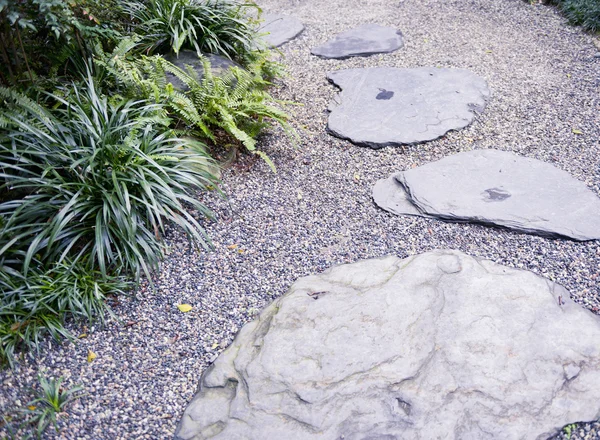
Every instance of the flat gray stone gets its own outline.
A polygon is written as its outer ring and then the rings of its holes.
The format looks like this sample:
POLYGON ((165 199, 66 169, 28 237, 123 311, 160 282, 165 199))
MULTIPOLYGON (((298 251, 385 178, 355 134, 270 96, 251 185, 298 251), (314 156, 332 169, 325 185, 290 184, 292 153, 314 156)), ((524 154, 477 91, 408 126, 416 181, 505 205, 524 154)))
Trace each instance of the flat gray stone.
POLYGON ((355 144, 378 148, 389 146, 420 143, 441 137, 448 131, 463 128, 472 122, 475 112, 483 111, 490 93, 485 80, 464 69, 428 68, 401 69, 397 68, 368 68, 366 69, 349 69, 328 73, 328 79, 343 90, 329 107, 330 113, 328 123, 328 131, 338 137, 349 140, 355 144))
POLYGON ((518 156, 512 153, 494 150, 476 150, 456 154, 426 165, 399 173, 387 179, 380 180, 374 187, 373 195, 376 205, 396 214, 417 215, 451 221, 479 223, 504 227, 521 232, 551 237, 564 237, 580 241, 600 239, 600 199, 582 182, 572 177, 566 172, 542 161, 518 156))
POLYGON ((454 251, 435 251, 402 260, 394 256, 335 267, 322 274, 299 279, 287 294, 265 309, 258 319, 244 326, 234 341, 201 376, 199 391, 185 411, 176 433, 176 439, 284 439, 288 440, 445 439, 546 439, 571 422, 594 420, 600 416, 600 318, 572 302, 566 289, 530 272, 508 268, 454 251))
POLYGON ((311 53, 320 57, 327 58, 342 59, 354 56, 367 56, 379 53, 387 53, 395 51, 403 46, 403 40, 401 32, 396 29, 376 24, 365 24, 354 29, 338 34, 332 39, 322 45, 312 49, 311 53))
MULTIPOLYGON (((179 52, 178 56, 174 54, 168 55, 164 57, 165 59, 181 69, 187 72, 187 66, 191 66, 198 76, 199 81, 204 75, 204 70, 202 62, 195 51, 187 50, 179 52)), ((209 54, 202 54, 209 61, 213 75, 218 76, 224 75, 226 71, 232 67, 243 68, 239 64, 221 55, 209 54)), ((180 90, 187 90, 186 85, 174 75, 167 72, 166 75, 167 82, 171 82, 174 88, 180 90)))
POLYGON ((267 33, 262 38, 268 47, 278 47, 290 41, 295 38, 304 30, 304 26, 302 22, 296 18, 287 15, 275 14, 264 14, 262 17, 264 22, 258 32, 262 34, 267 33))

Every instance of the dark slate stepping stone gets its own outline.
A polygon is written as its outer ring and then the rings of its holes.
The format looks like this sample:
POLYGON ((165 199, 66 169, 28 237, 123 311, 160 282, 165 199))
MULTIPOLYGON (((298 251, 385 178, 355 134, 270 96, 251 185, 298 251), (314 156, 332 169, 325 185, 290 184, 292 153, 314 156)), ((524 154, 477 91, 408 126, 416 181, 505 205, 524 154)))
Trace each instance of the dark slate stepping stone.
MULTIPOLYGON (((173 54, 165 56, 165 59, 181 69, 187 72, 187 66, 191 66, 198 76, 199 81, 204 77, 204 68, 202 62, 195 51, 187 50, 179 51, 179 56, 173 54)), ((224 75, 226 71, 232 67, 243 68, 239 64, 221 55, 209 54, 203 54, 209 61, 213 75, 218 76, 224 75)), ((187 88, 184 83, 171 73, 166 73, 167 82, 171 82, 174 88, 180 90, 186 90, 187 88)))
POLYGON ((552 237, 564 237, 580 241, 600 239, 600 199, 582 182, 571 177, 568 173, 542 161, 518 156, 512 153, 494 150, 478 150, 452 155, 436 162, 395 174, 391 177, 377 182, 373 191, 374 202, 382 208, 395 214, 416 215, 450 221, 479 223, 504 227, 520 232, 552 237))
POLYGON ((276 14, 265 14, 263 17, 263 26, 257 31, 260 33, 269 33, 262 37, 269 48, 278 47, 290 41, 299 35, 304 30, 304 26, 302 22, 296 18, 291 16, 276 14))
POLYGON ((311 53, 320 57, 327 58, 343 59, 354 56, 367 56, 379 53, 387 53, 395 51, 403 46, 403 41, 401 32, 396 29, 375 24, 365 24, 357 28, 338 34, 332 39, 320 46, 313 48, 311 53))
POLYGON ((394 255, 335 267, 321 274, 299 279, 288 293, 266 308, 256 320, 244 325, 232 343, 199 378, 198 392, 185 410, 175 434, 175 439, 309 440, 492 439, 547 439, 558 433, 566 424, 597 419, 600 409, 600 318, 573 302, 564 288, 535 274, 448 250, 430 252, 401 260, 394 255))
POLYGON ((415 144, 439 138, 449 131, 463 128, 472 122, 475 112, 482 112, 490 93, 485 80, 469 71, 461 69, 431 68, 402 69, 396 68, 369 68, 341 70, 329 73, 327 78, 342 89, 341 93, 329 107, 328 131, 334 135, 360 145, 376 148, 406 144, 415 144))

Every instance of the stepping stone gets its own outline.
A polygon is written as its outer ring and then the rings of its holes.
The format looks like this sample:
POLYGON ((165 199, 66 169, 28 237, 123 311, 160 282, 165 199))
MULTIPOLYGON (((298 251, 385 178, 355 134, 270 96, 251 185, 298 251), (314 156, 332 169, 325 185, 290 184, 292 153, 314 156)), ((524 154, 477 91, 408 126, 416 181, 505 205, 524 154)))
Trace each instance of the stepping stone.
MULTIPOLYGON (((187 72, 187 66, 191 66, 198 76, 199 81, 204 77, 204 68, 202 62, 195 51, 187 50, 179 51, 179 56, 172 54, 165 56, 165 59, 186 72, 187 72)), ((213 75, 217 76, 221 76, 225 74, 227 70, 233 67, 243 68, 241 65, 221 55, 209 54, 204 54, 204 57, 209 61, 213 75)), ((167 82, 171 82, 176 90, 187 90, 187 86, 173 74, 166 72, 166 78, 167 82)))
POLYGON ((374 201, 380 207, 395 214, 416 215, 450 221, 469 222, 505 227, 520 232, 552 237, 564 237, 580 241, 600 239, 600 199, 582 182, 571 177, 568 173, 542 161, 518 156, 512 153, 494 150, 476 150, 456 154, 426 165, 395 174, 389 178, 378 181, 373 190, 374 201))
POLYGON ((375 148, 421 143, 441 137, 450 130, 456 130, 471 124, 476 112, 482 112, 490 93, 485 80, 464 69, 428 68, 401 69, 397 68, 368 68, 366 69, 349 69, 328 73, 328 79, 343 90, 330 105, 329 110, 328 130, 331 134, 359 145, 375 148))
POLYGON ((262 34, 267 32, 268 34, 261 37, 270 48, 278 47, 290 41, 299 35, 304 30, 304 26, 302 22, 296 18, 291 16, 276 14, 266 14, 262 16, 264 22, 258 32, 262 34))
POLYGON ((435 251, 402 260, 394 256, 335 267, 319 275, 298 279, 289 292, 264 310, 258 319, 244 326, 234 341, 201 376, 199 390, 185 411, 176 432, 176 439, 284 439, 288 440, 337 439, 525 439, 548 438, 570 423, 596 419, 600 411, 600 318, 571 301, 565 288, 530 272, 509 268, 455 251, 435 251))
POLYGON ((332 39, 320 46, 313 48, 311 54, 324 58, 342 59, 354 56, 367 56, 379 53, 387 53, 395 51, 403 46, 403 40, 401 32, 396 29, 375 24, 365 24, 357 28, 338 34, 332 39))

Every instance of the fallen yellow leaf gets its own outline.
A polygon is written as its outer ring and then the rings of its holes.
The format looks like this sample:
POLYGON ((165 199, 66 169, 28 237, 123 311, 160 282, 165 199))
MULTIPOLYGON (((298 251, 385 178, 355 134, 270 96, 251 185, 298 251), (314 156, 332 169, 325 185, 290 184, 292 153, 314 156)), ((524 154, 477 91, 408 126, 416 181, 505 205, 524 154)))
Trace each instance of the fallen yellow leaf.
POLYGON ((97 357, 97 356, 93 351, 89 350, 88 353, 87 358, 87 362, 90 363, 94 361, 97 357))
POLYGON ((36 408, 36 406, 32 405, 31 405, 27 407, 30 411, 34 411, 36 408))
POLYGON ((79 335, 78 338, 78 339, 82 339, 87 337, 88 335, 85 333, 83 333, 79 335))
POLYGON ((237 244, 233 244, 226 247, 229 249, 235 249, 239 246, 237 244))
POLYGON ((215 343, 217 342, 213 343, 212 348, 213 349, 217 348, 219 345, 219 343, 215 343))
POLYGON ((245 250, 243 249, 239 249, 238 252, 239 253, 241 254, 245 252, 245 250))
POLYGON ((194 308, 191 305, 187 304, 179 304, 177 306, 180 311, 185 313, 188 312, 194 308))
POLYGON ((573 127, 572 132, 577 135, 581 135, 584 133, 581 130, 575 129, 573 127))

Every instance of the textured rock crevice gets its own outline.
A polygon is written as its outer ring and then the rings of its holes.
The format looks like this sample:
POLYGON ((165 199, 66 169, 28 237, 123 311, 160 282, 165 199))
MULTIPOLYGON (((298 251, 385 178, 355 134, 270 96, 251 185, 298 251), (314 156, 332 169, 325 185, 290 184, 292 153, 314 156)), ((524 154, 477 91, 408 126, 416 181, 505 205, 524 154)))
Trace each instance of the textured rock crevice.
POLYGON ((323 274, 299 279, 287 294, 265 310, 259 320, 245 326, 233 343, 202 376, 199 394, 187 408, 178 431, 178 439, 279 438, 296 439, 327 438, 432 438, 454 432, 457 438, 544 438, 574 421, 594 419, 600 413, 600 392, 595 385, 600 379, 600 319, 574 304, 565 289, 539 276, 474 259, 456 251, 437 251, 402 260, 392 257, 335 267, 323 274), (315 300, 311 293, 328 292, 315 300))

